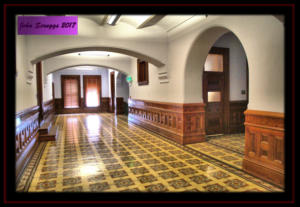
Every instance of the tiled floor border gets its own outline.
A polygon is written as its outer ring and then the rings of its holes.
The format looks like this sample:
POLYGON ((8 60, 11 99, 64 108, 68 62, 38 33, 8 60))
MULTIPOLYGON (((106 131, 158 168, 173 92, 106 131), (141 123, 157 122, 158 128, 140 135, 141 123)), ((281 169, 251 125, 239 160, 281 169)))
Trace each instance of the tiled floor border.
POLYGON ((29 188, 31 182, 33 178, 33 176, 36 170, 42 155, 44 151, 47 144, 47 142, 40 142, 38 145, 38 146, 32 157, 25 168, 21 177, 20 180, 16 182, 16 191, 19 192, 27 192, 29 188))

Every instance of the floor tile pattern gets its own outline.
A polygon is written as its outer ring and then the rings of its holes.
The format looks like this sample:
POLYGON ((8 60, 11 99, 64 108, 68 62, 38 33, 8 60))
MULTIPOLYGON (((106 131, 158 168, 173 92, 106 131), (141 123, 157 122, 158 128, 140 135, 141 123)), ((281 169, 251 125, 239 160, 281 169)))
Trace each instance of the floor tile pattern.
POLYGON ((215 192, 219 191, 232 192, 249 192, 253 191, 270 192, 283 190, 274 186, 215 159, 191 148, 180 145, 153 132, 146 130, 128 122, 126 116, 120 116, 116 117, 111 114, 75 114, 71 115, 59 115, 56 124, 59 128, 59 135, 57 140, 48 142, 37 165, 35 172, 30 180, 29 192, 43 192, 47 191, 64 192, 167 192, 200 191, 215 192))
POLYGON ((245 142, 245 138, 244 134, 230 134, 228 135, 223 135, 207 137, 207 142, 214 145, 233 151, 237 153, 244 154, 245 142))
POLYGON ((244 157, 242 154, 238 153, 235 152, 222 147, 220 147, 210 143, 211 142, 201 142, 203 143, 198 143, 186 145, 189 147, 193 149, 209 156, 213 158, 218 160, 235 167, 239 169, 242 169, 242 165, 243 157, 244 157))

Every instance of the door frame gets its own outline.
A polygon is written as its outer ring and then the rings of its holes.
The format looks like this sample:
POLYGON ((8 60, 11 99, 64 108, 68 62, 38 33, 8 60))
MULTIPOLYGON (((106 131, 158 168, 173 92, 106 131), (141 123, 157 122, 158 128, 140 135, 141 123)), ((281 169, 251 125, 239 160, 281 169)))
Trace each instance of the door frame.
POLYGON ((111 72, 110 73, 110 82, 111 94, 110 105, 109 109, 110 107, 110 112, 113 113, 115 113, 115 72, 113 71, 111 72))
MULTIPOLYGON (((224 77, 223 104, 223 128, 224 134, 228 134, 230 131, 229 123, 230 115, 230 111, 229 92, 229 60, 230 62, 229 55, 229 48, 217 47, 212 47, 209 52, 208 54, 219 54, 223 55, 223 71, 224 77)), ((204 75, 203 75, 202 86, 202 92, 203 102, 204 100, 205 89, 204 84, 204 75)), ((204 74, 204 65, 203 67, 203 74, 204 74)))

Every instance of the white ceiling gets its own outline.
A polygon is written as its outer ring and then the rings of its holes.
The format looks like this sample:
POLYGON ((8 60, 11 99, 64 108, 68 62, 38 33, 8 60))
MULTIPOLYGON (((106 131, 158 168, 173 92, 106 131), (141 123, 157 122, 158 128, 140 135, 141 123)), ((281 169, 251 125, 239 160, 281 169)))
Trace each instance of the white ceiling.
MULTIPOLYGON (((195 20, 200 22, 201 21, 205 20, 205 15, 165 15, 163 18, 153 25, 151 26, 140 29, 141 30, 145 30, 149 31, 151 27, 155 27, 154 26, 158 27, 164 31, 164 32, 168 33, 176 28, 182 27, 189 24, 189 22, 195 21, 195 20)), ((124 23, 136 28, 142 24, 147 18, 142 18, 145 17, 152 17, 155 15, 121 15, 121 16, 117 23, 124 23)), ((100 26, 110 27, 110 25, 106 24, 105 19, 110 17, 108 16, 110 15, 76 15, 80 18, 86 18, 93 21, 99 25, 100 26)))
MULTIPOLYGON (((78 16, 78 18, 84 18, 85 20, 89 20, 95 23, 99 27, 105 27, 105 29, 112 30, 111 35, 123 37, 133 38, 151 38, 161 40, 166 40, 167 37, 179 34, 180 32, 184 32, 192 28, 197 24, 197 26, 204 24, 210 20, 204 15, 164 15, 156 21, 151 22, 151 23, 139 28, 144 22, 149 23, 149 18, 159 17, 159 15, 121 15, 115 26, 110 25, 106 23, 110 15, 80 15, 72 14, 66 16, 78 16), (131 27, 130 32, 125 32, 127 27, 131 27), (139 35, 135 35, 135 30, 139 35)), ((81 55, 78 55, 78 52, 66 54, 59 57, 94 58, 108 60, 132 59, 132 57, 125 55, 117 53, 109 52, 95 52, 89 51, 93 54, 82 55, 86 53, 81 51, 81 55)))

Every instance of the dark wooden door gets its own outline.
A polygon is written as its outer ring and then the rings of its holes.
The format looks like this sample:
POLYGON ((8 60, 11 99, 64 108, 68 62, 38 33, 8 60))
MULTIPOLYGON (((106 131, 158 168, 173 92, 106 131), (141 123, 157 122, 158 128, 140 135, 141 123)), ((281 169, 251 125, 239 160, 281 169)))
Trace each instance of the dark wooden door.
POLYGON ((203 75, 203 98, 206 105, 205 121, 206 127, 206 135, 218 134, 222 134, 227 133, 229 118, 229 104, 228 67, 228 48, 212 48, 206 60, 203 75))
POLYGON ((204 72, 204 95, 203 97, 206 104, 206 134, 210 135, 211 134, 223 134, 224 132, 224 89, 223 91, 224 85, 224 76, 222 73, 208 72, 204 72))

